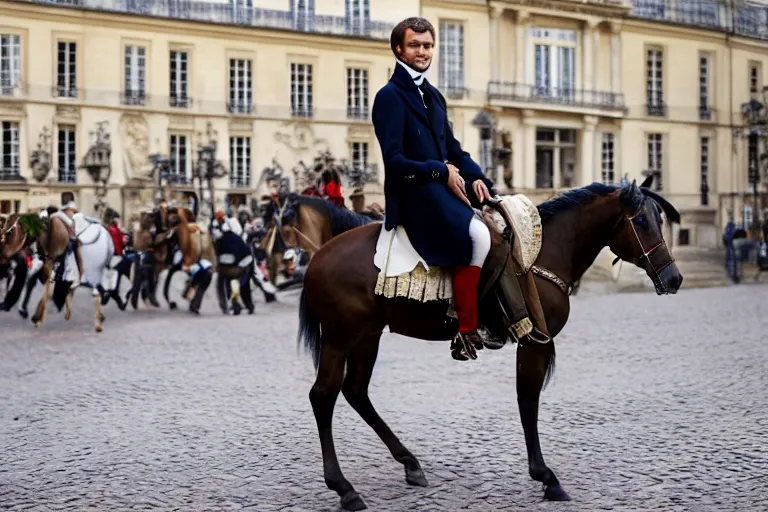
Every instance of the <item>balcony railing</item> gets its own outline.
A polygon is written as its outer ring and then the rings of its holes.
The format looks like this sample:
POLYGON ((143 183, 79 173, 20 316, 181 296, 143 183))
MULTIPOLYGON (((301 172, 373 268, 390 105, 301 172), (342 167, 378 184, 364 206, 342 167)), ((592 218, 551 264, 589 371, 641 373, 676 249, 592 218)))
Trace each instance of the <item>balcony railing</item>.
POLYGON ((654 102, 646 104, 646 115, 656 117, 666 117, 666 104, 662 102, 654 102))
POLYGON ((543 88, 532 85, 506 82, 489 82, 488 91, 488 100, 499 100, 540 103, 552 105, 609 109, 624 109, 624 104, 623 94, 604 91, 552 88, 543 88))
POLYGON ((768 8, 754 5, 749 5, 742 0, 735 0, 731 2, 721 2, 717 0, 632 0, 631 17, 708 29, 735 34, 740 36, 768 40, 768 8))
POLYGON ((17 167, 0 167, 0 181, 8 181, 21 180, 20 169, 17 167))
POLYGON ((251 185, 251 176, 248 174, 244 175, 240 175, 230 176, 230 184, 231 188, 249 188, 251 185))
POLYGON ((367 106, 365 107, 351 106, 347 105, 347 118, 355 120, 364 121, 368 120, 369 116, 369 110, 367 106))
POLYGON ((121 93, 121 102, 123 105, 138 106, 143 106, 147 104, 149 100, 149 97, 146 91, 138 90, 129 90, 121 93))
POLYGON ((295 118, 313 118, 313 106, 300 106, 298 107, 291 107, 291 116, 295 118))
POLYGON ((60 168, 58 171, 58 181, 61 183, 76 183, 76 173, 75 169, 60 168))
POLYGON ((360 24, 354 25, 344 17, 320 15, 309 16, 297 15, 287 11, 233 5, 225 1, 183 0, 15 0, 25 2, 99 11, 104 11, 165 18, 276 29, 331 35, 363 37, 378 40, 388 40, 394 24, 367 20, 360 24))

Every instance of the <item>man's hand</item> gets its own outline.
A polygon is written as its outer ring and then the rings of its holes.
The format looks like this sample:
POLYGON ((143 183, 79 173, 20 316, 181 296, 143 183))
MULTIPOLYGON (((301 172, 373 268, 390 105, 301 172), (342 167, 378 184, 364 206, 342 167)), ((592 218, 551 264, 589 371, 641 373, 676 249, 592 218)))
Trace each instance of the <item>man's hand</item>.
POLYGON ((477 179, 473 184, 473 190, 479 202, 482 204, 486 199, 490 200, 491 198, 490 192, 485 184, 481 179, 477 179))
POLYGON ((449 189, 459 198, 469 206, 471 207, 471 204, 465 192, 465 180, 460 176, 459 171, 453 164, 445 162, 449 172, 447 184, 449 189))

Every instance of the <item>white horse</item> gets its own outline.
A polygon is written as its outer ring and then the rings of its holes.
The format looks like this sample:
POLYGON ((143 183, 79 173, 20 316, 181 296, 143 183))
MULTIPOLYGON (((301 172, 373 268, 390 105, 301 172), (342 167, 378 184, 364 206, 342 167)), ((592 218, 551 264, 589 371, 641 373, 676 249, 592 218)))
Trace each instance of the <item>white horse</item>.
POLYGON ((102 323, 105 318, 101 311, 101 304, 102 294, 114 287, 115 271, 108 268, 114 254, 114 244, 106 228, 96 219, 89 218, 80 213, 73 215, 75 237, 80 241, 83 268, 78 276, 76 260, 73 252, 67 255, 62 281, 74 283, 66 295, 65 319, 69 320, 71 316, 71 304, 73 295, 77 285, 91 288, 95 306, 95 331, 100 333, 103 329, 102 323))

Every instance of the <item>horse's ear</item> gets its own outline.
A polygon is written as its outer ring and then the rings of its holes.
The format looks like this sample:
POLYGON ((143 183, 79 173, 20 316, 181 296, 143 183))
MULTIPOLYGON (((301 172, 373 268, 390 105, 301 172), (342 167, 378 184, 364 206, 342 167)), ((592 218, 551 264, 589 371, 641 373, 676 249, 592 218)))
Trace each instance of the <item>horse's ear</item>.
POLYGON ((654 176, 653 174, 649 174, 646 178, 641 184, 640 187, 641 189, 646 188, 650 188, 653 182, 654 176))
POLYGON ((681 218, 680 214, 675 207, 660 195, 648 189, 642 189, 642 193, 656 202, 661 208, 667 218, 670 222, 679 224, 681 222, 681 218))

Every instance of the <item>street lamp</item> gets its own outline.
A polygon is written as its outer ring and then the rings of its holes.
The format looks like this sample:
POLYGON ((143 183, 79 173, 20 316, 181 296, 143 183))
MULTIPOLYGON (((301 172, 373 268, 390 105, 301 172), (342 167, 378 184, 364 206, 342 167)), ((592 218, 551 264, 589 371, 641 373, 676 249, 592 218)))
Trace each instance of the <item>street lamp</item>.
POLYGON ((768 140, 768 118, 766 114, 766 104, 768 104, 768 85, 763 90, 763 103, 754 97, 747 102, 741 105, 741 111, 744 127, 742 133, 746 133, 748 142, 748 151, 747 155, 748 167, 748 181, 752 188, 753 202, 753 222, 751 227, 745 225, 745 229, 756 229, 758 225, 759 207, 758 202, 759 198, 760 168, 761 161, 766 160, 766 155, 760 155, 760 140, 768 140))
MULTIPOLYGON (((204 194, 204 185, 206 185, 209 193, 209 205, 211 218, 213 218, 215 211, 215 196, 214 179, 224 177, 228 174, 227 170, 221 162, 216 159, 218 138, 218 132, 212 129, 212 124, 208 121, 206 131, 207 143, 199 143, 197 151, 197 160, 193 168, 193 179, 197 178, 198 182, 200 207, 197 212, 198 216, 204 216, 202 207, 204 194)), ((198 132, 198 140, 202 139, 203 135, 198 132)))
POLYGON ((105 126, 109 124, 107 121, 98 122, 96 132, 90 132, 93 142, 83 159, 83 163, 80 167, 86 169, 89 175, 95 184, 95 194, 96 198, 95 211, 97 215, 101 215, 102 209, 106 206, 107 184, 111 175, 111 146, 110 135, 106 131, 105 126))

